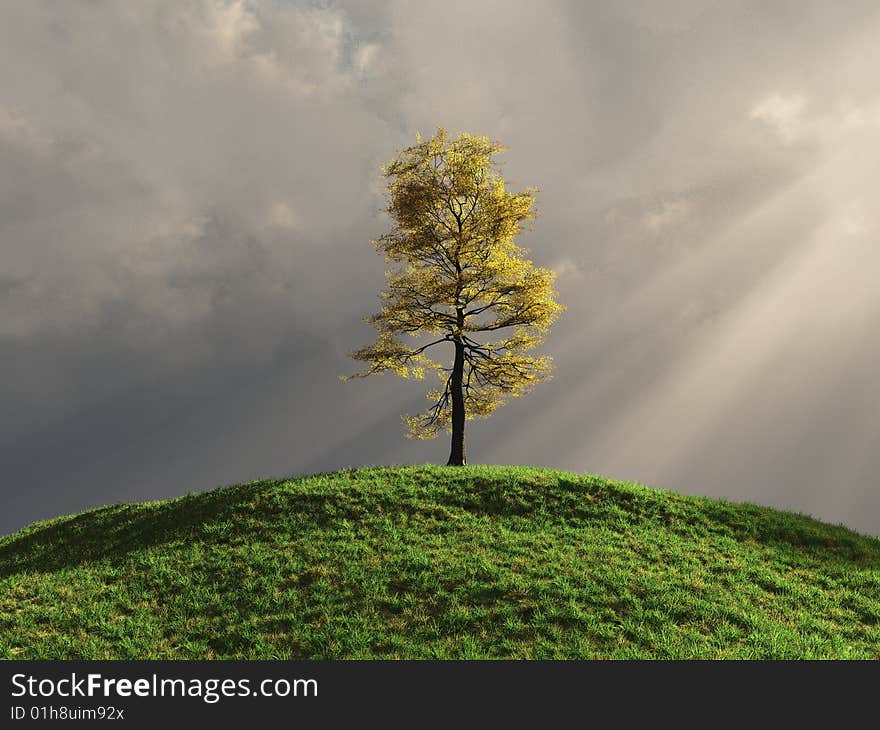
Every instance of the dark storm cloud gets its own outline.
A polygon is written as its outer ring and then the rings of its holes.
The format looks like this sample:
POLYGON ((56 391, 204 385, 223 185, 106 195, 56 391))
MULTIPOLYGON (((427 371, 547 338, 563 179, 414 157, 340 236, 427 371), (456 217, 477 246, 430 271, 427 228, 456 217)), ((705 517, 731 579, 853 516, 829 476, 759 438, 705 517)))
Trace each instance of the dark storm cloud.
POLYGON ((0 397, 4 503, 0 532, 36 519, 113 501, 157 498, 254 478, 363 464, 444 460, 446 443, 404 441, 397 415, 422 406, 422 386, 383 380, 341 384, 336 377, 353 369, 344 354, 371 337, 361 318, 375 307, 383 266, 368 242, 386 226, 378 169, 397 149, 439 126, 497 137, 509 145, 504 172, 515 187, 539 186, 541 216, 527 239, 538 262, 558 269, 561 298, 570 307, 546 345, 558 360, 557 379, 468 431, 474 461, 532 463, 599 472, 685 491, 774 504, 880 534, 880 494, 877 490, 880 390, 874 334, 880 321, 877 197, 880 105, 873 72, 880 64, 880 24, 875 4, 805 2, 437 3, 164 2, 8 3, 0 35, 0 397))

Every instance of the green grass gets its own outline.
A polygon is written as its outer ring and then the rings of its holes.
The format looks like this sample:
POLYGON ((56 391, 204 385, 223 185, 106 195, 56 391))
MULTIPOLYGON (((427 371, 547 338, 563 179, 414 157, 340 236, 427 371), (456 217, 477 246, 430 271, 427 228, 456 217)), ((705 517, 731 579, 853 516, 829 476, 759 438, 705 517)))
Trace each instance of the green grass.
POLYGON ((118 658, 880 658, 880 540, 798 515, 754 506, 692 497, 587 475, 514 467, 404 467, 351 470, 296 479, 256 482, 162 502, 116 505, 36 524, 0 540, 0 658, 118 658))

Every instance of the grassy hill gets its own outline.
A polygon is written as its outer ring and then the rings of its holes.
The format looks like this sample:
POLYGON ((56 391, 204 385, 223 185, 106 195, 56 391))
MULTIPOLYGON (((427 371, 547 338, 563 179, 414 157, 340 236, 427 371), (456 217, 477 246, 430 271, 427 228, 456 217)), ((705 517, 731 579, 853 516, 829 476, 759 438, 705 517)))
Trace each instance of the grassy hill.
POLYGON ((408 467, 359 469, 296 479, 255 482, 163 502, 116 505, 36 524, 0 540, 0 658, 880 658, 880 541, 802 516, 754 506, 690 497, 593 476, 515 467, 408 467))

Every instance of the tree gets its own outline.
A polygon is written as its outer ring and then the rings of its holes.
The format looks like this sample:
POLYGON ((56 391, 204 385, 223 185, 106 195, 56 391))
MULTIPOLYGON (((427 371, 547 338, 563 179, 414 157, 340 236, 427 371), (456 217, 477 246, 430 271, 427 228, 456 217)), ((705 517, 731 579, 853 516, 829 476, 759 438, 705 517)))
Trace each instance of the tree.
POLYGON ((383 168, 389 199, 388 212, 395 223, 390 232, 372 242, 390 266, 380 312, 366 319, 379 331, 376 342, 350 354, 371 367, 353 378, 391 371, 404 378, 422 379, 431 371, 439 375, 442 385, 427 395, 432 404, 421 416, 403 416, 411 437, 432 438, 444 429, 452 432, 449 465, 466 464, 464 432, 466 418, 486 417, 509 398, 527 394, 535 384, 551 376, 552 359, 526 354, 540 344, 563 307, 554 300, 554 272, 534 266, 514 240, 526 222, 534 218, 534 189, 510 194, 492 156, 507 148, 485 137, 463 134, 451 141, 442 128, 429 140, 418 140, 383 168), (428 360, 427 351, 443 345, 451 346, 451 364, 428 360), (411 345, 400 341, 401 334, 418 340, 411 345))

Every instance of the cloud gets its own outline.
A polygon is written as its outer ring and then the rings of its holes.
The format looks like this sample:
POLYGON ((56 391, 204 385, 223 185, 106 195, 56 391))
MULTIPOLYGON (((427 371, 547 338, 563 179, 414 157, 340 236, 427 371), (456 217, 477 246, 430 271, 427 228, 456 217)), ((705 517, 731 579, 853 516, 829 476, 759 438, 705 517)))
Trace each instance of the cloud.
POLYGON ((838 108, 826 110, 823 114, 808 114, 807 99, 798 93, 786 96, 774 93, 757 104, 750 113, 750 118, 763 123, 773 130, 785 145, 806 141, 827 146, 845 143, 846 138, 867 128, 880 129, 880 113, 876 105, 867 109, 847 103, 841 104, 838 108))
POLYGON ((673 226, 676 226, 687 220, 690 213, 690 205, 687 200, 680 199, 676 200, 665 201, 645 215, 643 219, 645 228, 651 233, 657 233, 663 229, 673 226))
POLYGON ((879 11, 872 2, 674 3, 492 2, 298 2, 211 0, 67 3, 22 0, 8 4, 0 34, 0 373, 0 456, 12 486, 2 530, 32 519, 117 499, 150 498, 257 476, 364 463, 439 460, 446 445, 403 441, 396 418, 423 401, 420 387, 386 381, 340 384, 336 376, 352 369, 345 355, 372 335, 360 319, 376 307, 383 265, 368 243, 387 226, 379 168, 401 147, 438 126, 490 135, 508 144, 504 170, 514 188, 538 185, 541 216, 524 240, 538 264, 554 266, 567 312, 547 343, 559 366, 556 380, 469 430, 472 457, 478 461, 527 462, 608 473, 683 490, 770 502, 880 532, 880 503, 871 487, 877 468, 869 394, 880 391, 871 343, 878 323, 869 274, 877 269, 877 195, 879 11), (829 463, 849 477, 832 502, 825 486, 829 463))
POLYGON ((763 100, 753 108, 750 114, 750 118, 763 122, 772 128, 785 143, 791 143, 798 139, 804 132, 803 112, 806 106, 806 100, 802 95, 796 94, 785 96, 774 94, 763 100))
POLYGON ((360 163, 365 171, 373 153, 367 140, 384 126, 361 107, 351 90, 354 71, 339 66, 343 21, 338 11, 214 1, 193 3, 150 3, 116 13, 96 6, 50 10, 37 2, 29 14, 22 11, 21 35, 45 33, 48 15, 64 41, 49 60, 40 58, 35 45, 19 50, 18 65, 35 67, 33 85, 19 95, 12 110, 4 102, 0 125, 6 160, 24 172, 4 209, 5 237, 13 251, 7 262, 13 278, 26 281, 42 305, 4 298, 3 321, 20 336, 66 328, 100 326, 108 307, 133 304, 159 326, 209 317, 218 275, 242 282, 255 273, 253 252, 265 257, 264 271, 290 276, 290 252, 303 244, 261 232, 263 224, 299 237, 328 235, 341 218, 330 211, 338 205, 352 215, 363 214, 374 202, 353 184, 335 180, 335 165, 360 163), (118 48, 91 46, 92 27, 121 44, 118 48), (49 70, 40 73, 41 64, 65 77, 60 88, 49 70))

